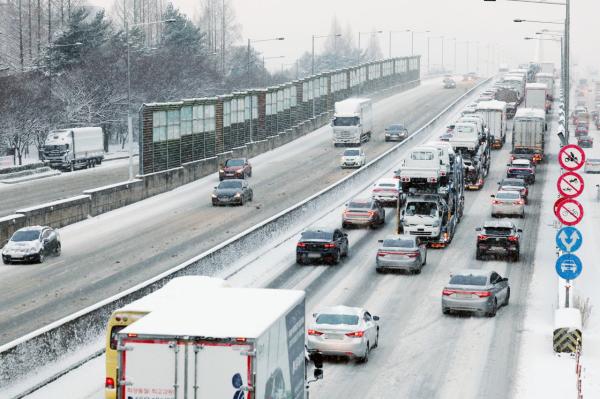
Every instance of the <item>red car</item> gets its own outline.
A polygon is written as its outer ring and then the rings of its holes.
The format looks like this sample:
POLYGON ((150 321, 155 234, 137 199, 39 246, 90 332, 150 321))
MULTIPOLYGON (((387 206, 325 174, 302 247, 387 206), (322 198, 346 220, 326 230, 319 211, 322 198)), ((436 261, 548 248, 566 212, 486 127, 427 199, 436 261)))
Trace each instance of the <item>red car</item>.
POLYGON ((222 164, 219 170, 219 180, 221 181, 225 179, 244 179, 252 176, 252 167, 247 158, 234 158, 230 159, 227 159, 224 164, 222 164))
POLYGON ((575 134, 575 136, 585 136, 588 134, 589 130, 589 128, 587 124, 582 123, 578 123, 576 127, 575 134))

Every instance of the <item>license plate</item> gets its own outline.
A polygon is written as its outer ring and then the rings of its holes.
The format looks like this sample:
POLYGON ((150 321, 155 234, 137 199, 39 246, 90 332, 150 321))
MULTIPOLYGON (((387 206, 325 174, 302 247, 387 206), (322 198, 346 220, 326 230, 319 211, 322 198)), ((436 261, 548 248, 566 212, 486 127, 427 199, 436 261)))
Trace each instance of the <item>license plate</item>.
POLYGON ((321 254, 319 253, 309 253, 308 256, 310 258, 320 258, 321 256, 321 254))
POLYGON ((230 200, 230 198, 223 198, 219 199, 221 202, 229 202, 230 200))
POLYGON ((459 299, 471 299, 471 294, 456 294, 456 297, 459 299))
POLYGON ((325 339, 332 339, 336 340, 343 339, 343 335, 337 334, 326 334, 325 337, 325 339))

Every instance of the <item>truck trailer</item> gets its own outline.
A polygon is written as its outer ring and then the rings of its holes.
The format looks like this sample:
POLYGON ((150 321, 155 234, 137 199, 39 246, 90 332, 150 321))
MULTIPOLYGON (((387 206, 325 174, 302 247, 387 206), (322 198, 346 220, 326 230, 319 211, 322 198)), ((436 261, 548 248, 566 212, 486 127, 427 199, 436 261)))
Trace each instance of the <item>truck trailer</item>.
POLYGON ((544 151, 544 134, 547 128, 545 114, 544 110, 539 109, 521 108, 517 112, 514 118, 512 140, 512 149, 511 153, 513 159, 522 158, 531 160, 534 164, 543 161, 544 151))
POLYGON ((506 139, 507 117, 506 108, 507 110, 506 102, 502 101, 493 100, 491 101, 486 101, 478 103, 477 109, 476 113, 482 117, 486 123, 491 141, 492 148, 497 149, 501 149, 506 139))
POLYGON ((207 290, 203 298, 194 300, 174 308, 157 309, 119 332, 117 348, 119 353, 117 399, 198 399, 202 398, 219 399, 252 399, 275 398, 304 399, 306 394, 305 311, 305 295, 304 291, 246 288, 229 288, 220 290, 207 290))
POLYGON ((549 107, 549 103, 547 100, 547 93, 548 89, 545 83, 529 83, 526 85, 525 104, 525 108, 536 109, 540 109, 547 113, 549 107))
POLYGON ((331 122, 334 146, 351 144, 352 145, 359 145, 363 142, 369 141, 371 136, 373 124, 372 115, 372 103, 370 99, 366 98, 351 98, 335 103, 335 107, 334 116, 331 122))
POLYGON ((43 161, 51 167, 56 169, 69 170, 92 167, 101 164, 104 158, 104 138, 102 128, 98 127, 81 127, 56 130, 50 132, 45 141, 42 153, 43 161))

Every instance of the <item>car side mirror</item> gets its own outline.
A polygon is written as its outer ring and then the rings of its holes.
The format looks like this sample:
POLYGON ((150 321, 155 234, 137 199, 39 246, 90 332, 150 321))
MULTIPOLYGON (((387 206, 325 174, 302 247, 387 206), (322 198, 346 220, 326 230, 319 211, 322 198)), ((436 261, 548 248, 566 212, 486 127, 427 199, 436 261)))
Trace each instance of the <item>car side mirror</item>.
POLYGON ((348 237, 348 234, 346 233, 343 234, 344 237, 348 237))
POLYGON ((317 380, 323 379, 323 369, 321 368, 315 368, 314 371, 314 379, 317 380))
POLYGON ((476 229, 475 227, 475 231, 482 231, 482 228, 481 227, 477 227, 476 229))
POLYGON ((217 186, 215 186, 214 188, 216 191, 217 187, 217 186))
POLYGON ((380 317, 378 316, 372 316, 373 320, 375 321, 379 321, 380 319, 380 317))
POLYGON ((511 166, 511 164, 506 164, 506 166, 511 166))
POLYGON ((504 277, 506 278, 502 278, 501 281, 508 282, 508 278, 504 277))
POLYGON ((378 239, 378 243, 383 243, 384 240, 380 239, 379 241, 378 239))
POLYGON ((517 233, 518 232, 520 233, 524 231, 521 229, 517 229, 517 233))
POLYGON ((491 198, 495 198, 495 195, 493 194, 490 195, 491 198))
POLYGON ((47 239, 44 239, 42 240, 43 244, 47 244, 51 241, 50 240, 46 238, 47 239))

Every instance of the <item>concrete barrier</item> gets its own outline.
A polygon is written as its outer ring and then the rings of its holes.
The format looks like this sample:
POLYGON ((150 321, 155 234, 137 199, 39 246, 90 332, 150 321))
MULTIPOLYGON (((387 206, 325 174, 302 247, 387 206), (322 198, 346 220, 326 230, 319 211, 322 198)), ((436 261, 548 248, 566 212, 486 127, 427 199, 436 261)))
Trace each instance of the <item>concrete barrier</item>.
POLYGON ((476 86, 447 107, 422 128, 416 131, 403 142, 399 143, 355 172, 306 199, 250 228, 195 257, 155 277, 96 304, 55 322, 47 326, 0 347, 0 386, 29 374, 34 369, 56 360, 62 356, 103 335, 106 321, 113 310, 150 293, 161 287, 172 278, 185 275, 215 275, 231 264, 231 259, 236 259, 249 248, 255 248, 273 239, 280 238, 285 231, 299 222, 309 220, 321 210, 328 209, 348 197, 372 184, 372 180, 396 165, 399 154, 407 144, 428 129, 438 128, 435 124, 439 119, 455 109, 467 95, 480 86, 476 86))
POLYGON ((35 169, 46 166, 43 162, 36 162, 36 163, 14 166, 4 168, 0 168, 0 175, 5 174, 17 172, 27 170, 35 169))
POLYGON ((92 189, 83 192, 90 197, 90 215, 96 216, 109 211, 123 207, 141 200, 144 198, 144 185, 142 180, 138 179, 134 180, 92 189))
POLYGON ((25 215, 21 214, 13 214, 0 218, 0 247, 4 246, 4 244, 12 235, 15 231, 25 226, 26 219, 25 215))
POLYGON ((22 214, 26 217, 26 225, 45 225, 58 228, 83 220, 89 217, 91 213, 90 207, 91 205, 91 200, 89 195, 81 195, 45 204, 18 210, 15 213, 22 214))

